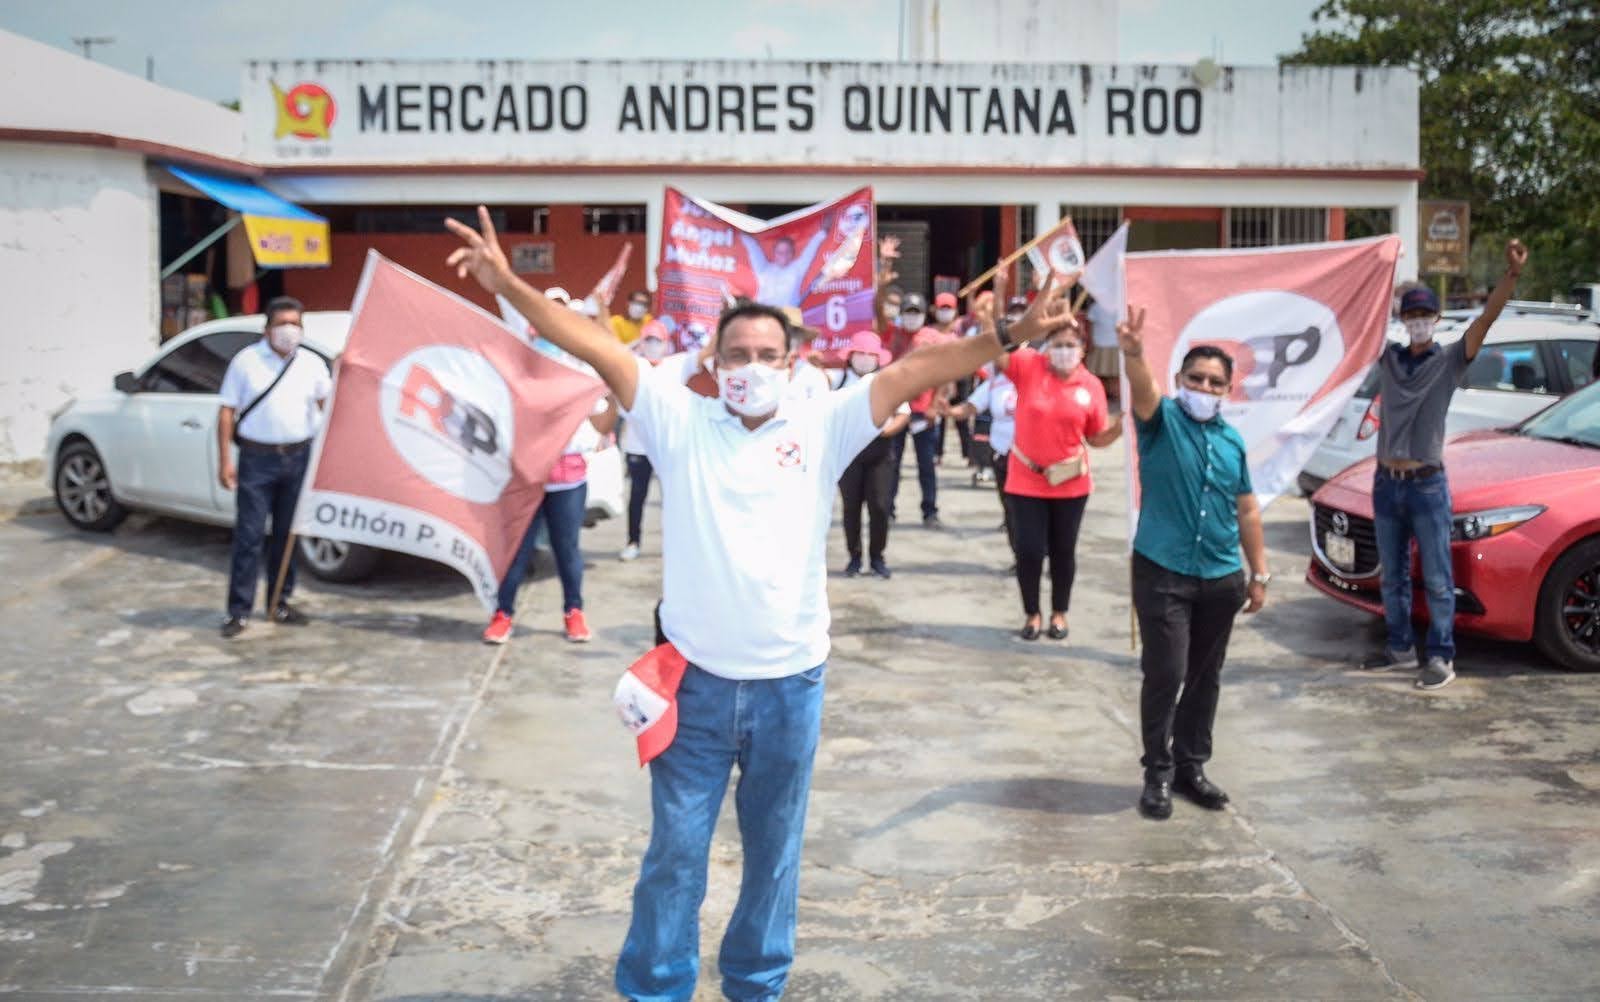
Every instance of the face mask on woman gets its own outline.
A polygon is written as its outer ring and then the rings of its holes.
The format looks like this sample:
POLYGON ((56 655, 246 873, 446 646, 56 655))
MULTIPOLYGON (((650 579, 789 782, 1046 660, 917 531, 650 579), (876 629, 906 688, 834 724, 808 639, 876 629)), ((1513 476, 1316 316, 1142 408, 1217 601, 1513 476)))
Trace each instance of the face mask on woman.
POLYGON ((1069 373, 1080 364, 1082 352, 1081 347, 1076 345, 1056 345, 1048 348, 1048 358, 1053 368, 1062 373, 1069 373))
POLYGON ((852 371, 862 376, 875 372, 879 367, 879 359, 870 355, 858 353, 850 356, 849 365, 852 371))
POLYGON ((777 408, 782 392, 788 381, 788 370, 756 363, 751 363, 732 369, 718 367, 717 374, 720 396, 727 406, 737 413, 749 417, 762 417, 772 413, 777 408))
POLYGON ((268 329, 269 343, 274 350, 283 355, 288 355, 297 349, 301 343, 303 335, 303 328, 296 324, 281 324, 268 329))
POLYGON ((1194 419, 1202 422, 1211 420, 1218 414, 1223 398, 1214 394, 1184 386, 1180 386, 1177 392, 1177 399, 1181 407, 1194 419))
POLYGON ((630 302, 627 308, 627 313, 629 318, 636 321, 643 319, 647 312, 647 305, 639 302, 630 302))
POLYGON ((882 314, 884 320, 891 321, 898 321, 900 306, 894 303, 886 303, 882 308, 882 314))
POLYGON ((1403 320, 1403 324, 1413 345, 1424 345, 1433 339, 1437 318, 1430 316, 1425 317, 1415 317, 1403 320))
POLYGON ((937 308, 934 314, 937 323, 941 324, 945 324, 949 323, 955 319, 956 311, 951 308, 937 308))
POLYGON ((645 338, 640 347, 640 354, 649 361, 659 361, 669 353, 669 345, 659 338, 645 338))

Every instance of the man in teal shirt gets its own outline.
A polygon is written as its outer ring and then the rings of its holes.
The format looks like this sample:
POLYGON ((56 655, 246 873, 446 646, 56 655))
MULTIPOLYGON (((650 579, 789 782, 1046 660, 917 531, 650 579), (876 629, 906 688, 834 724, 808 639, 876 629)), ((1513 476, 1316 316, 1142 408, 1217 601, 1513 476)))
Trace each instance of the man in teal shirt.
POLYGON ((1141 711, 1145 781, 1138 808, 1147 818, 1170 818, 1173 791, 1208 809, 1221 810, 1229 797, 1203 774, 1212 749, 1212 730, 1220 689, 1220 675, 1235 615, 1242 609, 1251 614, 1264 607, 1268 581, 1260 508, 1254 496, 1243 438, 1219 414, 1233 383, 1233 360, 1220 349, 1206 344, 1191 349, 1182 361, 1175 398, 1164 398, 1143 353, 1143 309, 1118 327, 1135 421, 1142 498, 1133 554, 1133 599, 1143 637, 1141 711), (1241 542, 1251 571, 1248 580, 1239 557, 1241 542))

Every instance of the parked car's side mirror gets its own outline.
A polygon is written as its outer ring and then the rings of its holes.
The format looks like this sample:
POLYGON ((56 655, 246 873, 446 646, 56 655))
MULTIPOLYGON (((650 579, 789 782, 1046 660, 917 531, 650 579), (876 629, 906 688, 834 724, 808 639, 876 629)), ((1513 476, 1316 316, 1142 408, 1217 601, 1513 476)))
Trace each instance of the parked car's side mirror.
POLYGON ((133 372, 129 371, 117 373, 114 379, 114 387, 117 391, 127 394, 132 394, 137 392, 139 388, 138 380, 133 372))

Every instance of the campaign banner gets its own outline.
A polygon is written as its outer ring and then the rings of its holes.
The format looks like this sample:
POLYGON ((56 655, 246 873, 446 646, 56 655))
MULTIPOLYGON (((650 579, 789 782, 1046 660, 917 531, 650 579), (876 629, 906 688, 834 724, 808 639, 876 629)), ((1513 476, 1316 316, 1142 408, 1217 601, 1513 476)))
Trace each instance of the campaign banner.
POLYGON ((871 328, 876 269, 875 208, 871 187, 766 222, 668 187, 665 193, 661 252, 657 272, 656 317, 669 318, 678 334, 679 350, 697 350, 714 331, 719 314, 734 298, 748 298, 771 306, 800 308, 807 325, 821 332, 813 347, 832 363, 843 364, 851 333, 871 328))
MULTIPOLYGON (((1296 482, 1297 475, 1345 408, 1383 348, 1400 239, 1393 235, 1370 239, 1258 249, 1132 253, 1125 256, 1127 311, 1145 310, 1144 354, 1165 395, 1172 393, 1184 354, 1200 344, 1216 345, 1226 351, 1234 361, 1233 388, 1220 413, 1244 438, 1255 494, 1265 506, 1296 482)), ((1136 489, 1137 471, 1129 468, 1136 489)))
POLYGON ((464 574, 487 609, 495 608, 499 586, 543 496, 543 484, 568 440, 605 390, 599 381, 536 351, 495 316, 370 251, 353 305, 349 340, 337 366, 334 391, 297 507, 295 532, 408 553, 450 565, 464 574))
POLYGON ((1084 271, 1086 256, 1071 216, 1067 216, 1050 231, 1040 242, 1029 248, 1027 255, 1033 270, 1035 283, 1042 288, 1047 277, 1054 276, 1059 283, 1084 271))

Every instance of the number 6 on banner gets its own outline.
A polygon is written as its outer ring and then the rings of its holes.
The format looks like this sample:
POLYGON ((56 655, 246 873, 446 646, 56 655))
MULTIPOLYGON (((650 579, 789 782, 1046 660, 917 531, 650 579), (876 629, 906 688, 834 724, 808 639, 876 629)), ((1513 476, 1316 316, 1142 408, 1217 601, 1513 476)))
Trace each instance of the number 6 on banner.
POLYGON ((826 307, 826 323, 830 331, 837 333, 844 330, 848 323, 848 313, 844 296, 834 295, 827 300, 826 307))

